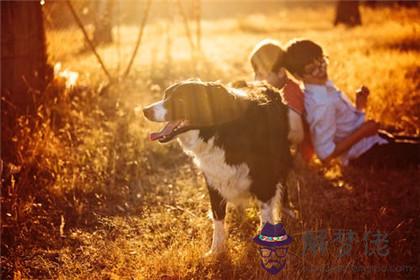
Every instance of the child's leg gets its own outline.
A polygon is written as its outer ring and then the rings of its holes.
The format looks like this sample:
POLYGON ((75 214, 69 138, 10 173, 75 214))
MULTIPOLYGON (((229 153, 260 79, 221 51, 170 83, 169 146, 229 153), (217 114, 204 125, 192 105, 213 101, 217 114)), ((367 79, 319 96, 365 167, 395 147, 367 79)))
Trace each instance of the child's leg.
POLYGON ((420 143, 420 136, 407 135, 397 134, 393 134, 387 131, 383 130, 379 130, 378 133, 379 136, 388 140, 389 141, 393 142, 398 141, 402 141, 406 140, 407 141, 420 143))
POLYGON ((420 142, 413 141, 409 141, 389 140, 389 143, 380 145, 375 145, 369 150, 358 158, 350 161, 350 165, 352 166, 364 168, 374 167, 377 168, 400 168, 415 167, 420 166, 420 142))

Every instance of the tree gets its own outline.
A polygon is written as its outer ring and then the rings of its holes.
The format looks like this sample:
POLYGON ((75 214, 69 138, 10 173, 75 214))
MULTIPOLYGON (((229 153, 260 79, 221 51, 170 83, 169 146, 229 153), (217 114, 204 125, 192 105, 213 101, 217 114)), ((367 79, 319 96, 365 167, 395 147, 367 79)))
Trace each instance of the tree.
POLYGON ((24 115, 36 115, 35 101, 45 88, 52 73, 51 67, 47 64, 47 59, 44 24, 43 24, 42 7, 38 1, 1 1, 1 8, 1 118, 2 144, 1 148, 2 158, 7 162, 14 162, 16 153, 14 142, 10 139, 12 138, 18 117, 24 115))
POLYGON ((94 27, 93 40, 92 40, 95 45, 112 43, 113 39, 112 38, 112 16, 113 12, 114 0, 101 0, 99 1, 95 1, 94 3, 96 7, 95 22, 94 27))

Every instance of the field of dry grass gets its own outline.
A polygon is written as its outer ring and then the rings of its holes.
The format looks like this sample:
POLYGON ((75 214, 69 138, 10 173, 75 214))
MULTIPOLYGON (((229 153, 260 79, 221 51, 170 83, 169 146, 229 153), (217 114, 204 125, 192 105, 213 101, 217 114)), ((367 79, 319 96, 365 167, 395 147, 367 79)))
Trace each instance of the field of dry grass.
MULTIPOLYGON (((77 87, 67 88, 63 79, 57 78, 46 91, 45 100, 39 111, 35 132, 26 131, 24 118, 16 135, 23 154, 19 175, 9 174, 8 199, 2 201, 2 275, 18 279, 320 279, 414 279, 419 273, 419 174, 417 170, 390 170, 384 171, 341 169, 336 166, 322 168, 316 162, 309 167, 299 167, 290 181, 292 201, 300 211, 300 218, 296 220, 285 217, 283 221, 294 240, 289 251, 286 269, 274 277, 259 267, 256 249, 251 241, 259 223, 257 207, 241 210, 230 206, 227 218, 229 229, 228 253, 219 259, 202 259, 202 254, 210 247, 212 222, 208 217, 209 201, 203 178, 175 142, 163 146, 147 140, 147 134, 158 126, 147 122, 135 109, 160 97, 162 89, 176 81, 196 76, 204 80, 220 80, 224 82, 252 78, 248 55, 256 41, 269 37, 285 42, 296 37, 310 38, 323 45, 330 58, 329 73, 335 83, 353 99, 353 92, 362 84, 367 85, 371 92, 368 116, 380 121, 393 131, 420 134, 420 68, 419 64, 420 36, 419 11, 414 9, 362 9, 364 25, 356 28, 332 27, 333 9, 329 7, 310 9, 302 7, 266 14, 250 14, 240 17, 204 20, 202 24, 202 57, 193 62, 182 22, 155 21, 146 27, 143 42, 131 73, 126 80, 109 85, 92 53, 80 51, 84 46, 82 35, 76 28, 48 31, 50 61, 79 74, 77 87), (390 252, 388 256, 366 256, 362 240, 363 233, 380 231, 388 234, 390 252), (302 252, 304 232, 326 230, 329 242, 327 252, 322 255, 302 252), (359 237, 350 255, 341 257, 332 239, 337 229, 353 230, 359 237), (378 271, 366 271, 378 267, 378 271)), ((133 26, 121 26, 113 31, 119 43, 98 49, 114 77, 123 71, 136 39, 138 28, 133 26)))

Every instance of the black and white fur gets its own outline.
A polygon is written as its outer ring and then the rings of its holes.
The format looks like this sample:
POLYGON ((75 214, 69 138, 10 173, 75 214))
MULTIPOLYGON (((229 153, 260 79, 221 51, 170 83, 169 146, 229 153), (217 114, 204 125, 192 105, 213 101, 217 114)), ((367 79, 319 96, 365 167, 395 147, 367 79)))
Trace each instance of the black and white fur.
POLYGON ((165 90, 165 94, 162 100, 147 107, 143 111, 146 117, 150 120, 158 122, 168 122, 161 132, 154 134, 153 139, 164 143, 177 138, 184 152, 192 157, 195 164, 203 173, 206 180, 210 198, 214 225, 213 240, 209 254, 222 252, 225 248, 225 234, 224 223, 227 201, 238 202, 254 197, 259 201, 261 209, 261 222, 276 222, 275 204, 283 201, 281 197, 292 162, 289 146, 288 135, 288 108, 282 101, 280 93, 265 83, 243 84, 241 88, 236 88, 224 86, 218 83, 209 83, 198 81, 185 81, 174 85, 165 90))

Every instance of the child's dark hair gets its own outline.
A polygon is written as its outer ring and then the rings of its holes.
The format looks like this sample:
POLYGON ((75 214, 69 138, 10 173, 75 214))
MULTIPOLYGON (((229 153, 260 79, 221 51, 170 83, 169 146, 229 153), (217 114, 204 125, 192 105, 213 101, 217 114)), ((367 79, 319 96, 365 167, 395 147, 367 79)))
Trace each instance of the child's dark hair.
POLYGON ((285 67, 289 72, 293 74, 297 74, 301 77, 304 73, 305 66, 311 63, 314 59, 319 58, 323 56, 323 51, 321 47, 317 44, 312 41, 308 40, 297 40, 288 44, 284 58, 284 63, 285 67))

